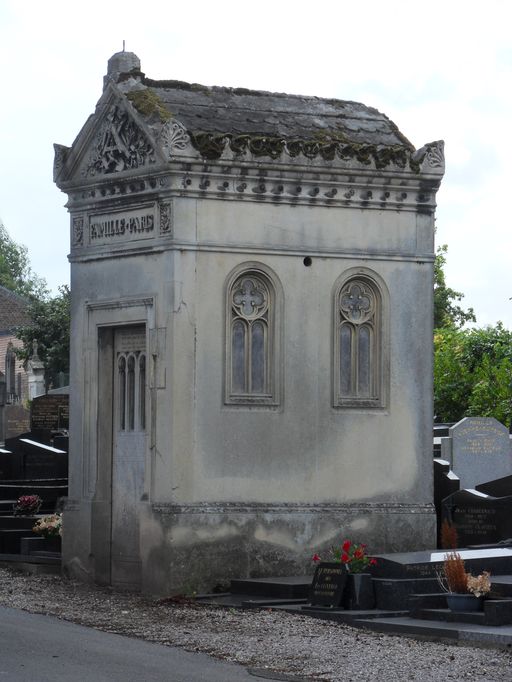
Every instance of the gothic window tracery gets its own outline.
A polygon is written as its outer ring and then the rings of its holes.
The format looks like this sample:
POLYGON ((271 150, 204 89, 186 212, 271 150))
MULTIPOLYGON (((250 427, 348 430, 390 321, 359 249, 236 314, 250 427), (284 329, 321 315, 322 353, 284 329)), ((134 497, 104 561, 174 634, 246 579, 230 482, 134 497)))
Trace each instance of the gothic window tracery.
POLYGON ((146 418, 145 413, 145 384, 146 376, 145 353, 137 352, 118 353, 118 394, 119 398, 118 431, 144 431, 146 418))
POLYGON ((276 331, 275 326, 276 304, 276 291, 270 278, 263 271, 247 270, 237 276, 228 288, 227 295, 226 389, 226 402, 238 404, 277 404, 276 352, 276 331))
POLYGON ((16 403, 19 396, 16 384, 16 356, 14 352, 12 343, 9 342, 5 358, 5 369, 6 391, 6 401, 9 403, 16 403))
POLYGON ((358 406, 362 407, 381 406, 383 402, 382 369, 382 298, 378 285, 368 277, 357 276, 348 279, 337 288, 335 296, 334 377, 335 394, 334 399, 335 406, 358 406))

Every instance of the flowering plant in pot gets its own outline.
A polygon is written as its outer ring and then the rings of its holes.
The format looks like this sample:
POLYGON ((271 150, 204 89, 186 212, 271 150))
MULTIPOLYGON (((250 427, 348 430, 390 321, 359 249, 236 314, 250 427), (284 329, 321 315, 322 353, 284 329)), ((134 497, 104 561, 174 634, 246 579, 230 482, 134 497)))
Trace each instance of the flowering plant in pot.
POLYGON ((37 514, 42 504, 42 500, 40 496, 36 494, 31 495, 23 495, 18 498, 16 502, 13 506, 13 511, 14 515, 19 515, 28 516, 37 514))
POLYGON ((37 534, 45 538, 58 538, 62 537, 62 518, 61 514, 51 514, 43 517, 37 521, 32 530, 37 534))
MULTIPOLYGON (((341 563, 347 568, 348 578, 342 601, 344 608, 349 609, 372 609, 375 604, 375 600, 371 575, 364 571, 369 567, 377 564, 377 560, 367 554, 366 544, 358 544, 346 539, 338 546, 332 546, 330 552, 332 561, 341 563)), ((321 557, 317 553, 311 558, 316 562, 321 561, 321 557)))
POLYGON ((445 554, 442 572, 437 573, 438 581, 440 585, 447 593, 447 603, 449 608, 453 611, 466 611, 481 610, 483 597, 491 591, 490 572, 484 571, 479 576, 474 576, 466 572, 464 562, 459 553, 455 552, 445 554))

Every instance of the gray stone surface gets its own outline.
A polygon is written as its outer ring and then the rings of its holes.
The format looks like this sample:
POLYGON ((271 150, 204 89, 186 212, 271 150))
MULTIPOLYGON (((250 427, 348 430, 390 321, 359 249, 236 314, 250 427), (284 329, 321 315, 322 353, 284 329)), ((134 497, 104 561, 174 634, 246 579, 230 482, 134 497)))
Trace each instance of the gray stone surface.
MULTIPOLYGON (((65 515, 64 565, 74 576, 106 582, 116 580, 153 594, 208 589, 228 578, 309 573, 313 552, 325 553, 339 538, 340 530, 377 551, 430 547, 435 541, 431 461, 424 455, 432 448, 432 318, 424 312, 432 308, 435 196, 444 172, 443 144, 431 142, 416 153, 387 118, 367 106, 347 102, 155 81, 141 76, 134 56, 119 56, 110 65, 112 77, 123 67, 130 71, 108 80, 100 101, 70 149, 56 147, 55 179, 67 196, 71 220, 72 329, 70 415, 70 493, 65 515), (269 281, 268 391, 229 401, 232 301, 226 301, 231 283, 248 270, 269 281), (375 293, 360 297, 372 319, 372 370, 360 367, 367 393, 343 404, 333 387, 339 383, 340 354, 333 352, 333 330, 339 328, 342 290, 358 277, 375 293), (131 374, 146 383, 137 395, 147 412, 144 427, 119 435, 120 353, 115 338, 136 328, 140 331, 140 346, 123 350, 124 358, 145 357, 147 371, 131 374), (130 539, 129 555, 113 547, 123 534, 130 539)), ((347 351, 354 386, 357 365, 347 351)))
POLYGON ((508 429, 494 418, 466 417, 450 428, 451 450, 451 463, 453 471, 460 479, 460 489, 473 488, 479 484, 512 474, 512 449, 508 429))

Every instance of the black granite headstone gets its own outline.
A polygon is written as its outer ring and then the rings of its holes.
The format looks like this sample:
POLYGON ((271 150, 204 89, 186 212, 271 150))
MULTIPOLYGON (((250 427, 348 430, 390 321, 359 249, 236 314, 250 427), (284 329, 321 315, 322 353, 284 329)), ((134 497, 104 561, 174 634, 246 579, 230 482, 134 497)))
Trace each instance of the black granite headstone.
POLYGON ((503 497, 512 496, 512 474, 504 477, 487 482, 476 486, 476 490, 495 497, 503 497))
POLYGON ((459 545, 463 547, 473 545, 497 543, 512 537, 512 496, 496 497, 474 490, 461 490, 447 497, 443 502, 443 517, 456 529, 459 545))
POLYGON ((437 526, 437 532, 438 546, 440 546, 440 535, 442 519, 442 501, 450 495, 459 490, 460 484, 460 480, 451 470, 449 462, 435 457, 434 462, 434 505, 436 510, 437 526))
MULTIPOLYGON (((445 555, 450 550, 438 550, 380 555, 374 555, 378 563, 368 569, 374 578, 393 579, 430 578, 436 578, 436 572, 442 569, 445 555)), ((512 548, 501 548, 478 549, 458 549, 457 551, 465 561, 466 569, 474 574, 487 570, 494 574, 512 574, 512 548)))
POLYGON ((310 591, 310 601, 312 605, 319 606, 336 608, 340 606, 347 578, 347 570, 344 564, 337 562, 322 562, 316 568, 310 591))
POLYGON ((6 440, 6 446, 14 453, 12 461, 16 463, 16 467, 11 467, 11 473, 9 478, 24 479, 43 479, 66 478, 68 474, 68 457, 66 451, 51 446, 47 443, 36 441, 30 433, 17 438, 6 440))

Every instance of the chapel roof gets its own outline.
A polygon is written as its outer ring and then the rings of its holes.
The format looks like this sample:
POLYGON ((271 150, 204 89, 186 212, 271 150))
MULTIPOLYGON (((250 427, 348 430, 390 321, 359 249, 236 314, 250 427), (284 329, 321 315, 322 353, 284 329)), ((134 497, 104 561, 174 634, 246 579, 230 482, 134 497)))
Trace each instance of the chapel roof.
POLYGON ((414 147, 391 120, 376 109, 357 102, 229 87, 209 86, 175 80, 153 80, 140 71, 140 59, 133 53, 123 51, 113 55, 109 61, 105 84, 110 80, 120 87, 138 111, 147 117, 162 122, 172 119, 178 120, 190 134, 194 145, 201 150, 201 142, 216 136, 228 136, 232 139, 248 137, 254 142, 261 138, 269 151, 269 139, 277 143, 276 156, 279 152, 279 144, 286 142, 289 152, 293 141, 305 141, 324 146, 330 143, 348 145, 382 147, 414 151, 414 147))
POLYGON ((4 334, 10 332, 18 327, 28 325, 32 322, 27 312, 28 304, 26 299, 12 291, 0 285, 0 334, 4 334))
MULTIPOLYGON (((228 87, 206 86, 178 81, 162 81, 150 79, 141 74, 141 83, 154 93, 170 116, 178 118, 189 131, 237 135, 263 136, 289 139, 309 139, 322 142, 331 139, 339 142, 393 146, 404 146, 413 150, 413 146, 390 119, 376 109, 356 102, 310 96, 293 95, 228 87)), ((137 97, 132 99, 137 107, 137 97)))

